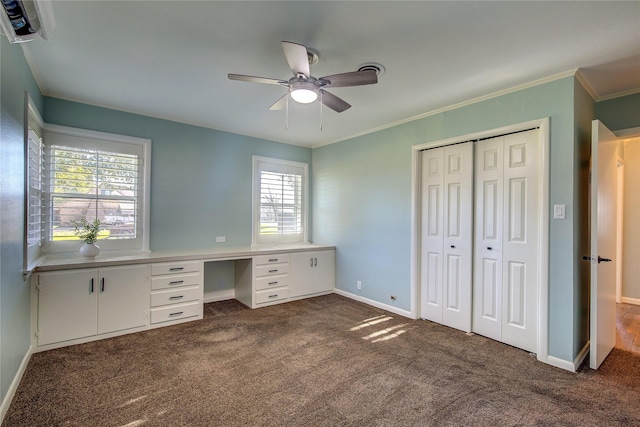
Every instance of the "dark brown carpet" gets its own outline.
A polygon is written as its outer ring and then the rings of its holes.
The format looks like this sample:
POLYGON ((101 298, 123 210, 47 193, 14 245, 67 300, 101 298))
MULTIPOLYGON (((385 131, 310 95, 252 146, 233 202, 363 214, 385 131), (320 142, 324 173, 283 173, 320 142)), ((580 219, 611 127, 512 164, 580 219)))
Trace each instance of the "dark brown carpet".
POLYGON ((233 300, 205 305, 205 320, 34 354, 2 426, 383 426, 538 425, 621 426, 640 425, 640 356, 616 349, 597 372, 584 368, 577 375, 540 363, 527 353, 479 336, 473 336, 425 321, 414 321, 333 294, 251 311, 233 300))

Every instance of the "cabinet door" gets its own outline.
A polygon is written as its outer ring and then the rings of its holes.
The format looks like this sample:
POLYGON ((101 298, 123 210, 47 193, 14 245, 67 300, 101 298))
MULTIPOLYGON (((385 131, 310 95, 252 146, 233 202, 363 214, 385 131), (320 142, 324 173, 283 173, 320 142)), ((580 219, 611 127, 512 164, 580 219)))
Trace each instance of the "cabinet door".
POLYGON ((332 251, 322 251, 313 253, 314 262, 313 275, 313 288, 314 292, 321 292, 332 291, 335 287, 335 251, 331 250, 332 251))
POLYGON ((148 265, 137 266, 128 266, 103 268, 99 269, 98 300, 98 333, 102 334, 146 325, 145 314, 149 307, 148 265))
POLYGON ((83 270, 43 273, 39 274, 38 311, 38 345, 43 345, 97 335, 97 303, 98 285, 96 269, 83 270))
POLYGON ((313 289, 313 252, 302 252, 300 253, 294 253, 290 254, 289 279, 289 295, 291 298, 309 294, 314 292, 313 289))
POLYGON ((291 298, 333 290, 335 285, 335 255, 334 251, 315 251, 311 252, 294 253, 290 255, 289 286, 289 295, 291 298))

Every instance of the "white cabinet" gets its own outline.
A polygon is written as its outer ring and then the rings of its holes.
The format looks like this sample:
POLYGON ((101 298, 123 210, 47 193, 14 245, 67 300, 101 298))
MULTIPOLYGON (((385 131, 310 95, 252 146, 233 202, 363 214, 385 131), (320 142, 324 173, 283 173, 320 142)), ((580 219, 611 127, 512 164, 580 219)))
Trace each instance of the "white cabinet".
POLYGON ((249 307, 254 308, 261 307, 278 303, 286 302, 289 297, 289 260, 290 254, 284 254, 264 255, 256 256, 249 260, 240 260, 236 261, 236 276, 235 295, 236 299, 249 307))
POLYGON ((135 265, 130 266, 75 270, 41 273, 37 276, 37 345, 40 346, 145 326, 148 307, 148 265, 135 265))
POLYGON ((203 266, 201 261, 185 261, 181 262, 174 262, 151 264, 151 286, 150 303, 151 325, 179 323, 188 320, 194 320, 203 318, 203 300, 204 296, 203 285, 203 266))
POLYGON ((289 296, 293 298, 331 292, 335 286, 335 250, 327 250, 325 251, 317 251, 293 253, 290 256, 289 285, 289 296))

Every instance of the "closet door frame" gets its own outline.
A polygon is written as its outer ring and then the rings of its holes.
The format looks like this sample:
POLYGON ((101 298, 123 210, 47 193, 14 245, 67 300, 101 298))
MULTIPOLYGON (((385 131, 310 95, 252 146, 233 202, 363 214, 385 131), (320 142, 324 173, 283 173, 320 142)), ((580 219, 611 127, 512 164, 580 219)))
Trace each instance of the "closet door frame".
POLYGON ((549 281, 548 277, 549 265, 549 143, 550 136, 549 117, 489 130, 416 145, 412 147, 412 187, 411 250, 411 316, 416 319, 420 317, 421 253, 421 175, 420 152, 425 149, 439 147, 464 142, 494 137, 510 133, 523 131, 534 128, 540 128, 539 136, 538 153, 539 158, 538 169, 538 216, 539 220, 538 231, 538 250, 539 278, 537 298, 537 359, 545 363, 550 363, 548 352, 548 343, 549 281))

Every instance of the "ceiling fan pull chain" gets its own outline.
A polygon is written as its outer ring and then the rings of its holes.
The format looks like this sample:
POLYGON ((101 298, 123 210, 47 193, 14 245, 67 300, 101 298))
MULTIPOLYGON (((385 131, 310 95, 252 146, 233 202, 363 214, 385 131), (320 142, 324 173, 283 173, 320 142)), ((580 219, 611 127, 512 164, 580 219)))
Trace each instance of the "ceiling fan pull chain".
POLYGON ((323 129, 323 103, 322 99, 323 95, 323 91, 321 89, 320 94, 320 131, 324 130, 323 129))
POLYGON ((289 103, 289 96, 287 93, 286 99, 285 118, 285 130, 289 131, 288 130, 288 121, 289 103))

